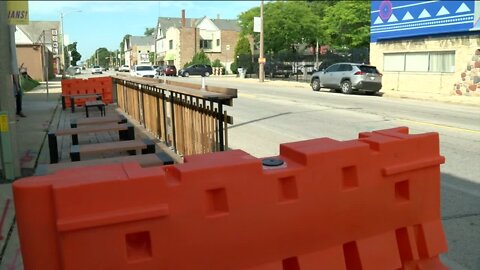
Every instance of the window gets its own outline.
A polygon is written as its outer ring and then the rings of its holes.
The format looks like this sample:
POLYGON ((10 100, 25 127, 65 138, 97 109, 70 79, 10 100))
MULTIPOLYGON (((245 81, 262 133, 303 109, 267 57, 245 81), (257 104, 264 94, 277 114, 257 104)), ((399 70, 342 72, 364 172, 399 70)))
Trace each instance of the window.
POLYGON ((338 63, 337 65, 333 65, 326 69, 325 72, 334 72, 338 70, 339 66, 338 63))
POLYGON ((173 40, 169 40, 169 49, 172 50, 173 48, 173 40))
POLYGON ((405 71, 413 71, 424 72, 428 72, 429 55, 430 54, 426 53, 421 52, 423 53, 407 53, 405 56, 405 71))
POLYGON ((351 65, 347 64, 341 64, 337 71, 352 71, 353 69, 351 65))
POLYGON ((454 72, 455 70, 455 56, 454 52, 431 52, 430 55, 429 70, 432 72, 454 72))
POLYGON ((200 48, 203 49, 212 49, 212 40, 200 40, 200 48))
POLYGON ((220 39, 217 39, 216 42, 216 46, 219 47, 220 45, 220 39))
POLYGON ((443 52, 426 52, 404 53, 396 53, 384 54, 384 71, 428 72, 454 72, 455 68, 455 51, 445 51, 443 52))

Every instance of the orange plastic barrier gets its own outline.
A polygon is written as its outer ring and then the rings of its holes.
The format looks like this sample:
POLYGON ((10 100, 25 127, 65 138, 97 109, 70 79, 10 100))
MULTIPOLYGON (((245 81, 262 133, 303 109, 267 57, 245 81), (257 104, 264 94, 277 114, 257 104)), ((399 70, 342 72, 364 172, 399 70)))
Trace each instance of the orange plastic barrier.
POLYGON ((280 145, 280 156, 261 160, 239 150, 186 157, 184 164, 143 168, 136 163, 115 164, 65 170, 52 175, 27 178, 14 182, 13 187, 21 247, 25 269, 117 269, 229 270, 234 269, 263 270, 307 270, 314 269, 347 270, 391 269, 422 270, 445 269, 437 256, 447 248, 440 218, 440 165, 445 159, 439 155, 439 139, 436 133, 409 135, 407 127, 360 134, 358 140, 340 141, 324 138, 280 145))
MULTIPOLYGON (((95 77, 94 78, 84 79, 67 79, 61 81, 62 89, 62 95, 65 96, 83 94, 92 94, 96 93, 102 95, 102 99, 105 104, 109 104, 113 102, 112 89, 112 77, 95 77)), ((86 100, 82 99, 75 99, 76 106, 84 106, 86 100)), ((66 107, 70 107, 70 99, 65 97, 65 103, 66 107)))

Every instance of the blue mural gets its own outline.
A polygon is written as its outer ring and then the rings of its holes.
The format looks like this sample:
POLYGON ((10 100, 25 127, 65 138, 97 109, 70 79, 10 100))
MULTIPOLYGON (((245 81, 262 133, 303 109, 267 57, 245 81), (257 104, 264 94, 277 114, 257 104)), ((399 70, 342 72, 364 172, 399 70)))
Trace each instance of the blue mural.
POLYGON ((467 0, 443 1, 394 1, 385 0, 381 1, 371 1, 371 42, 375 42, 378 40, 385 40, 404 37, 412 37, 426 35, 446 33, 465 32, 476 30, 480 30, 480 1, 467 0))

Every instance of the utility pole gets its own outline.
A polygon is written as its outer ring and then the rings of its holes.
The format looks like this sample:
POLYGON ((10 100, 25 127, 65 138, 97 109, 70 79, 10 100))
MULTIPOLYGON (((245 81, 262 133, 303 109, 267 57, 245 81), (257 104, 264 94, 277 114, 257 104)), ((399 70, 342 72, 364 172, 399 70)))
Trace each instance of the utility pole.
POLYGON ((11 180, 20 176, 20 165, 18 157, 17 136, 16 105, 12 76, 19 76, 16 55, 16 50, 14 34, 15 29, 15 25, 8 25, 7 14, 7 1, 0 1, 0 57, 4 64, 0 65, 0 151, 3 173, 6 179, 11 180))
POLYGON ((261 0, 260 19, 261 23, 260 24, 260 53, 259 57, 260 61, 259 66, 259 80, 260 82, 264 82, 265 75, 264 70, 265 61, 264 60, 264 22, 263 24, 264 18, 264 2, 265 1, 261 0))

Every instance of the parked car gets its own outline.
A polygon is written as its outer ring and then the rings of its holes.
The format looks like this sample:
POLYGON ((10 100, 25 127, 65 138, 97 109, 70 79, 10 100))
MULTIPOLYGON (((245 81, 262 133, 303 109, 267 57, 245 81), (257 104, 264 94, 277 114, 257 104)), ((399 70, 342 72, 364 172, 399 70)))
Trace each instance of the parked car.
POLYGON ((71 75, 81 74, 81 68, 78 66, 71 66, 67 68, 67 73, 71 75))
POLYGON ((129 72, 130 70, 130 69, 129 65, 122 65, 119 69, 118 71, 121 72, 129 72))
POLYGON ((267 61, 264 66, 265 74, 267 76, 271 78, 275 77, 280 76, 287 78, 293 73, 293 70, 291 65, 282 63, 283 62, 269 62, 267 61))
POLYGON ((95 64, 92 68, 92 69, 91 73, 94 74, 98 73, 101 74, 102 74, 102 68, 100 66, 96 65, 95 64))
POLYGON ((135 65, 132 70, 131 73, 132 76, 141 77, 145 77, 154 78, 156 74, 156 72, 151 65, 135 65))
POLYGON ((212 67, 209 65, 198 64, 194 64, 182 69, 178 72, 178 75, 183 77, 187 77, 190 75, 199 75, 207 77, 211 74, 212 74, 212 67))
POLYGON ((322 71, 316 72, 312 75, 311 82, 311 86, 314 91, 318 91, 322 88, 327 88, 342 92, 345 94, 350 94, 354 91, 360 90, 372 94, 378 92, 382 87, 382 74, 378 71, 376 67, 364 64, 354 63, 336 63, 322 71))
POLYGON ((171 76, 176 76, 177 74, 177 70, 175 66, 173 65, 165 65, 167 66, 163 66, 162 69, 161 73, 162 75, 171 76))

